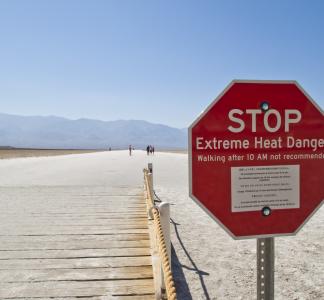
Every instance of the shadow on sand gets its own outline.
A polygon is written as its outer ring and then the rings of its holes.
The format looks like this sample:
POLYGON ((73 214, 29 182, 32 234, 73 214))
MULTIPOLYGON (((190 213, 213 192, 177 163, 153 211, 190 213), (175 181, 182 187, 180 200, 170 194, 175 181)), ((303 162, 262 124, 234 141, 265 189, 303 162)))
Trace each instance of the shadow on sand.
POLYGON ((199 270, 197 266, 187 250, 184 245, 179 234, 178 227, 180 224, 176 223, 173 219, 170 219, 171 224, 173 225, 175 230, 176 236, 184 252, 191 264, 191 266, 186 266, 181 264, 174 249, 173 244, 171 249, 172 255, 172 270, 174 277, 177 293, 177 298, 180 300, 191 300, 193 299, 190 292, 188 284, 186 280, 183 272, 183 268, 188 270, 193 271, 198 274, 199 278, 206 300, 210 300, 210 297, 204 281, 204 276, 209 276, 209 273, 199 270))

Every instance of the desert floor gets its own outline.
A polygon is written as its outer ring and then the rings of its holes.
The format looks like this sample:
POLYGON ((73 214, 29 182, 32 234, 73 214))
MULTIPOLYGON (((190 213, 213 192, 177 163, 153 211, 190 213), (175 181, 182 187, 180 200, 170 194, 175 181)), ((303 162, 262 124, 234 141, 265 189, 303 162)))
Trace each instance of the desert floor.
POLYGON ((86 153, 97 152, 97 150, 71 150, 49 149, 0 149, 0 159, 5 159, 21 157, 30 157, 51 156, 64 155, 71 154, 79 154, 86 153))
MULTIPOLYGON (((256 299, 256 239, 235 241, 198 206, 188 197, 188 158, 187 154, 163 153, 158 152, 153 156, 147 156, 146 152, 137 150, 130 158, 127 151, 116 151, 46 157, 4 159, 0 161, 0 189, 2 201, 11 197, 32 203, 32 199, 28 195, 28 189, 33 193, 40 189, 58 187, 66 190, 66 197, 78 189, 93 189, 99 186, 136 189, 143 186, 143 169, 149 161, 153 163, 155 192, 160 199, 171 203, 173 257, 172 262, 179 300, 202 299, 212 299, 229 300, 244 299, 248 300, 256 299)), ((275 299, 294 299, 299 300, 324 299, 324 210, 323 205, 296 236, 275 238, 276 259, 275 266, 275 299)))

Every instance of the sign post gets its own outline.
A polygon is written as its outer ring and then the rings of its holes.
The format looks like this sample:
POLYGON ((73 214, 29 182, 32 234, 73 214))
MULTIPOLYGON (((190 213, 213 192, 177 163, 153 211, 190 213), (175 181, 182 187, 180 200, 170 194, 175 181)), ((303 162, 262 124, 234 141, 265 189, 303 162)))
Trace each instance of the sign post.
POLYGON ((274 237, 268 238, 258 238, 257 241, 257 300, 273 300, 274 298, 274 255, 274 237))
POLYGON ((235 239, 257 238, 258 260, 258 299, 268 300, 273 299, 274 271, 274 236, 295 235, 324 202, 324 113, 296 81, 233 81, 207 108, 193 123, 189 128, 189 177, 190 197, 235 239))

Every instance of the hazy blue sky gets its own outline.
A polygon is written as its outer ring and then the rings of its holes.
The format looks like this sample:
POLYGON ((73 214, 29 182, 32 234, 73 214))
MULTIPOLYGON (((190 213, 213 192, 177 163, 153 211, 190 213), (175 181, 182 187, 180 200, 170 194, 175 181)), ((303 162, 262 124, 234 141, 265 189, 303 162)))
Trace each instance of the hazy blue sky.
POLYGON ((28 1, 0 0, 0 112, 27 115, 57 115, 75 119, 83 117, 106 120, 127 119, 141 119, 185 128, 218 94, 232 79, 296 79, 323 108, 324 104, 324 1, 274 0, 268 1, 230 0, 199 1, 155 0, 75 1, 68 0, 60 1, 28 1))

